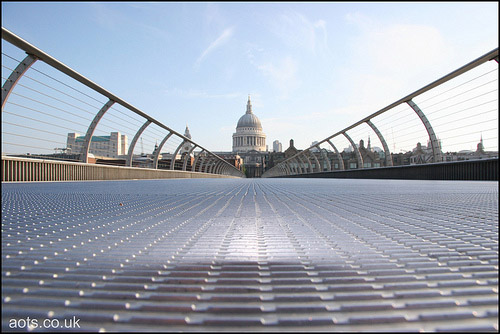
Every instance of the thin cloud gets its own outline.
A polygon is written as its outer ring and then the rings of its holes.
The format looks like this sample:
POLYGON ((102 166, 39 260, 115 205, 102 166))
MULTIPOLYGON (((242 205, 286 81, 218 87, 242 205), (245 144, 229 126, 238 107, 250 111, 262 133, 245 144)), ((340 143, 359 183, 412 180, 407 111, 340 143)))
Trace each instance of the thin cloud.
POLYGON ((225 29, 220 36, 205 49, 201 54, 196 61, 194 66, 195 68, 199 68, 199 67, 205 58, 216 49, 218 48, 227 42, 232 36, 234 32, 234 27, 230 27, 230 28, 225 29))
POLYGON ((300 81, 297 77, 298 65, 296 61, 288 55, 277 66, 272 63, 268 63, 260 65, 256 65, 259 71, 269 78, 270 83, 274 86, 279 90, 281 94, 280 98, 288 98, 289 94, 293 91, 300 86, 300 81))
POLYGON ((288 11, 280 15, 277 20, 272 22, 270 28, 272 33, 273 33, 286 45, 292 48, 305 50, 316 55, 328 53, 326 21, 321 19, 314 22, 310 20, 302 14, 294 11, 288 11))
POLYGON ((89 7, 93 10, 93 18, 97 23, 99 25, 104 28, 114 30, 118 29, 122 25, 124 21, 124 17, 120 14, 119 10, 114 9, 106 4, 100 3, 88 3, 89 7))

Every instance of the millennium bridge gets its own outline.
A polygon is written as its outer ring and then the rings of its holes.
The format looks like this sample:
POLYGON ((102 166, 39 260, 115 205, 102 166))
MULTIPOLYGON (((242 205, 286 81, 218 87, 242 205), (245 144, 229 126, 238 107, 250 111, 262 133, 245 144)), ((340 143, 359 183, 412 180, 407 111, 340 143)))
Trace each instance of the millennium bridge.
POLYGON ((498 332, 498 49, 492 50, 458 69, 344 129, 332 129, 332 135, 278 162, 258 179, 249 179, 232 163, 126 102, 2 27, 2 39, 13 48, 2 50, 2 331, 358 331, 447 331, 498 332), (118 132, 133 139, 122 147, 122 159, 99 159, 90 152, 118 132), (382 164, 372 166, 358 141, 367 135, 381 147, 382 164), (405 165, 401 151, 418 143, 427 144, 426 153, 405 165), (354 165, 345 165, 340 150, 348 145, 353 149, 354 165), (67 150, 69 134, 79 138, 77 152, 67 150))

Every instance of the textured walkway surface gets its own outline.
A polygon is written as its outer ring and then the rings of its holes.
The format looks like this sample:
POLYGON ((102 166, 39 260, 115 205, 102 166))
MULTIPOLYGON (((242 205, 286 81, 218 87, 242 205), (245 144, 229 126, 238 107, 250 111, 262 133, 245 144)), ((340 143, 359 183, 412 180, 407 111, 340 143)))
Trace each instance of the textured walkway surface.
POLYGON ((352 180, 340 179, 283 179, 233 180, 168 180, 2 184, 2 331, 13 330, 164 331, 498 331, 498 182, 352 180))

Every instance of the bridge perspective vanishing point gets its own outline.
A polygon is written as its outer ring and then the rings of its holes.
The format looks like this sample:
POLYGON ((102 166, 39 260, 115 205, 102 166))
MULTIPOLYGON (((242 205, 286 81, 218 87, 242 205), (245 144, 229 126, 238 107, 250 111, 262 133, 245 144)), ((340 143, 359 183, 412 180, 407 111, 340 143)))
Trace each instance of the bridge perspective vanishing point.
POLYGON ((2 39, 15 47, 2 55, 2 331, 370 331, 449 331, 498 332, 498 49, 489 52, 432 83, 299 152, 284 157, 258 179, 246 179, 234 162, 224 159, 123 100, 2 27, 2 39), (111 152, 109 157, 90 154, 94 152, 111 152))

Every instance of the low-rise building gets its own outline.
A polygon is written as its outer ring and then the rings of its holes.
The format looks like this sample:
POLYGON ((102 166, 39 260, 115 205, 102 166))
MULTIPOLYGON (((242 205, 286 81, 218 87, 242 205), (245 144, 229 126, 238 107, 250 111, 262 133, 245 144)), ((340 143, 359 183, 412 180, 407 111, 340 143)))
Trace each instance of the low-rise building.
MULTIPOLYGON (((92 136, 89 148, 89 153, 90 153, 97 157, 117 159, 127 154, 128 146, 128 139, 126 135, 123 135, 118 132, 111 132, 109 136, 92 136)), ((69 154, 81 154, 85 136, 81 136, 77 133, 68 133, 67 138, 67 143, 66 152, 69 154)))

